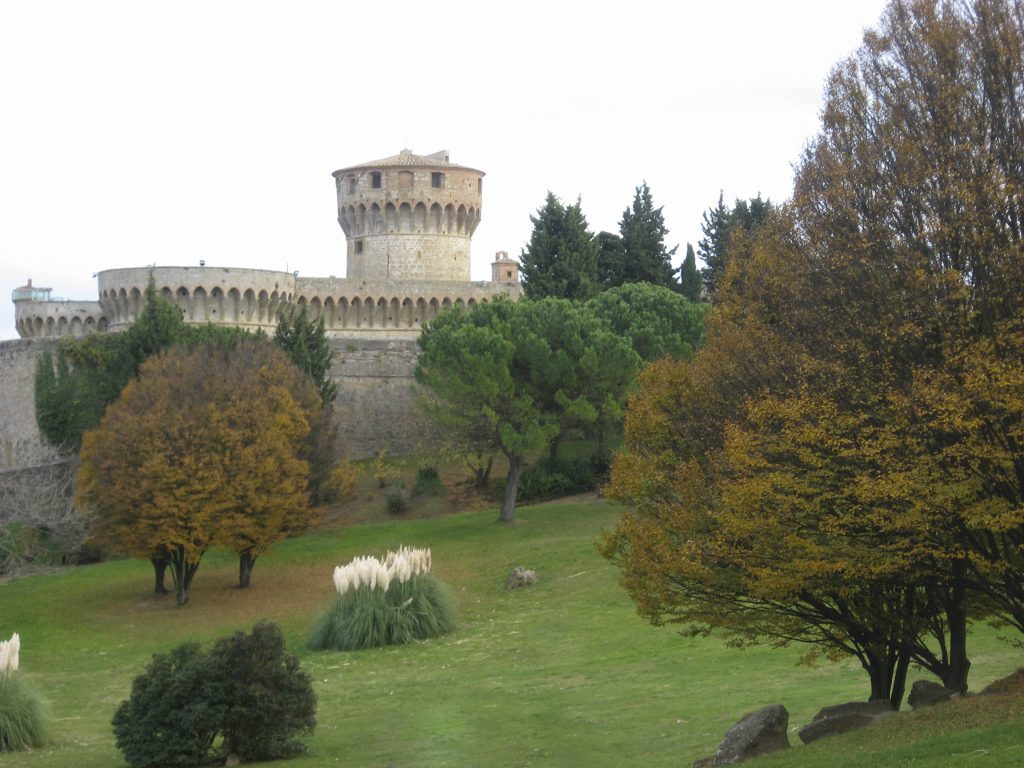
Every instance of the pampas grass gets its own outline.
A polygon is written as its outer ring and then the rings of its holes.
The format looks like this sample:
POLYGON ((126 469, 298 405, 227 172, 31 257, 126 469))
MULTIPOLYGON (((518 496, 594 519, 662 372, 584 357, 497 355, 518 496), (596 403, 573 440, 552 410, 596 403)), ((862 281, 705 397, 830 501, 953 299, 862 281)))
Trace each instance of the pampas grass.
POLYGON ((20 678, 10 674, 0 674, 0 752, 9 752, 41 747, 45 740, 45 719, 40 702, 36 694, 20 678))
POLYGON ((431 563, 429 550, 402 549, 397 552, 389 552, 382 561, 375 558, 357 558, 350 563, 335 570, 334 579, 337 595, 330 609, 317 617, 310 634, 309 647, 315 650, 353 650, 399 644, 436 637, 454 629, 454 604, 448 589, 430 573, 431 563))

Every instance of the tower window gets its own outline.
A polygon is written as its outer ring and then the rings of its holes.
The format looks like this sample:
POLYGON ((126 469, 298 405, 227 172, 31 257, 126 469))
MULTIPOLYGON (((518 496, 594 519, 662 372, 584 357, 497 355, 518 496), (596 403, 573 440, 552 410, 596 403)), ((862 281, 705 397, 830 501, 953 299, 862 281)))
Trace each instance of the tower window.
POLYGON ((354 249, 356 254, 361 254, 363 251, 363 239, 356 239, 354 249))
POLYGON ((371 172, 371 186, 376 189, 381 187, 381 172, 371 172))
POLYGON ((431 175, 431 184, 432 188, 444 188, 444 174, 440 172, 433 172, 431 175))
POLYGON ((353 175, 348 176, 348 193, 353 195, 356 191, 357 185, 357 178, 353 175))

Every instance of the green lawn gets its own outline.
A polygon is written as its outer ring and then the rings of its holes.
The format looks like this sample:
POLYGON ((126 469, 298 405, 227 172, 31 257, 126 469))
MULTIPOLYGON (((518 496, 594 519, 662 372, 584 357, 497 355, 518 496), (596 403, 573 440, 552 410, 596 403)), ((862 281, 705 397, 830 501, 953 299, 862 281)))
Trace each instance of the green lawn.
MULTIPOLYGON (((306 756, 273 765, 316 766, 685 766, 712 752, 728 727, 744 713, 767 704, 783 703, 791 712, 791 727, 805 723, 821 706, 865 697, 866 678, 854 663, 808 667, 795 665, 799 650, 731 650, 715 639, 683 640, 670 628, 652 628, 639 619, 617 582, 617 573, 594 549, 601 530, 613 526, 619 509, 603 500, 521 507, 515 525, 495 524, 495 510, 341 529, 288 541, 257 563, 250 591, 235 590, 236 562, 224 552, 208 555, 197 575, 190 605, 178 610, 172 597, 151 596, 151 572, 146 562, 121 561, 36 576, 0 586, 0 637, 22 633, 22 675, 45 697, 53 720, 53 739, 44 751, 0 756, 0 766, 106 768, 123 764, 113 742, 109 719, 152 654, 187 640, 210 641, 266 617, 279 623, 316 683, 319 724, 306 756), (348 653, 313 653, 304 648, 312 617, 332 599, 332 568, 359 554, 378 554, 402 544, 433 548, 434 574, 453 588, 459 605, 459 629, 446 637, 418 645, 348 653), (540 584, 514 593, 504 591, 504 577, 517 564, 537 569, 540 584)), ((926 728, 920 715, 895 718, 901 724, 846 737, 842 753, 855 756, 841 763, 834 747, 800 747, 781 760, 769 757, 764 766, 960 765, 965 759, 994 766, 1024 763, 1019 740, 1024 718, 1018 703, 1004 710, 955 718, 954 726, 926 728)), ((972 642, 972 688, 977 689, 1021 666, 1021 653, 981 628, 972 642)))

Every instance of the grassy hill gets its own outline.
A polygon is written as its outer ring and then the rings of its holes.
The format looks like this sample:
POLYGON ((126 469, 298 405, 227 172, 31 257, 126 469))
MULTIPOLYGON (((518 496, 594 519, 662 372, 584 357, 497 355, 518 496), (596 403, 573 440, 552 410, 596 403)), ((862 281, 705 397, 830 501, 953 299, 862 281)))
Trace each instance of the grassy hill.
MULTIPOLYGON (((152 596, 151 570, 145 562, 121 561, 55 572, 0 585, 0 636, 22 633, 22 672, 48 703, 54 731, 47 749, 1 756, 4 768, 108 768, 122 764, 108 721, 151 656, 186 640, 208 642, 266 618, 278 622, 315 681, 319 724, 306 756, 272 765, 307 766, 685 766, 712 752, 728 727, 744 713, 774 702, 787 706, 794 727, 808 721, 821 706, 865 697, 867 680, 855 663, 798 667, 799 650, 729 649, 716 639, 683 640, 670 628, 652 628, 640 620, 617 583, 617 571, 597 555, 594 541, 617 519, 618 507, 602 500, 588 499, 520 508, 515 525, 496 525, 494 509, 424 520, 392 521, 331 530, 285 542, 257 564, 249 591, 234 589, 237 564, 229 553, 211 552, 199 570, 188 607, 177 609, 172 596, 152 596), (433 548, 434 574, 453 588, 459 607, 459 629, 444 638, 412 646, 348 653, 312 653, 304 645, 314 615, 332 600, 332 568, 360 554, 378 554, 402 544, 433 548), (538 570, 539 585, 506 593, 503 579, 516 564, 538 570)), ((960 765, 966 760, 996 766, 1024 764, 1019 736, 1024 726, 1021 695, 969 699, 931 712, 902 715, 877 728, 757 763, 764 766, 960 765)), ((972 641, 972 690, 1021 667, 1021 653, 980 627, 972 641)))

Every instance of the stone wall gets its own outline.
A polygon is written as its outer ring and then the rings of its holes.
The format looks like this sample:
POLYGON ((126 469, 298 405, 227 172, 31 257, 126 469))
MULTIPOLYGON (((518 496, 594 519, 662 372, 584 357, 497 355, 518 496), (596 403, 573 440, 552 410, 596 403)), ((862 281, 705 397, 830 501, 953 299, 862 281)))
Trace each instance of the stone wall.
POLYGON ((35 420, 34 381, 36 361, 43 350, 55 348, 55 340, 43 339, 21 339, 0 342, 0 471, 30 468, 52 464, 59 460, 56 452, 42 441, 35 420))

